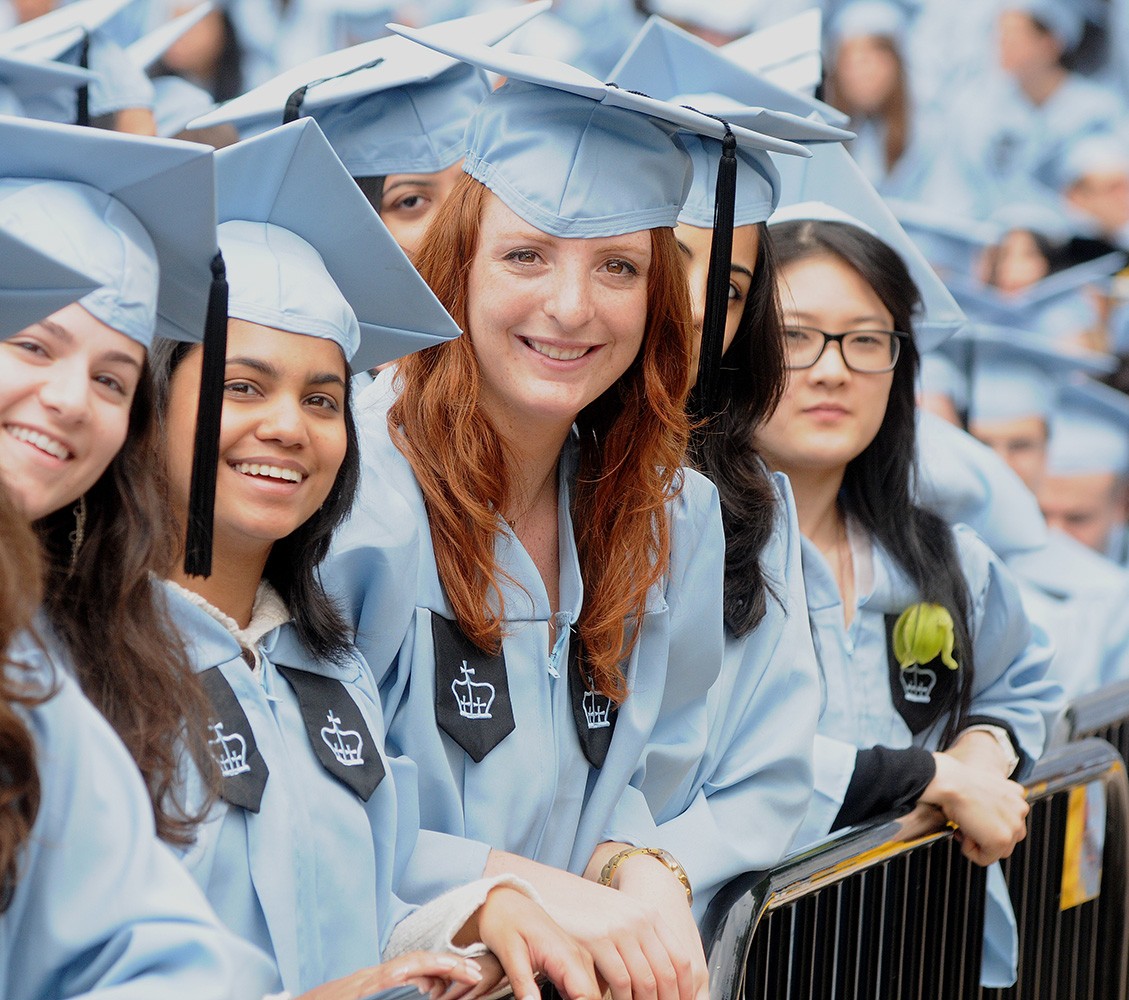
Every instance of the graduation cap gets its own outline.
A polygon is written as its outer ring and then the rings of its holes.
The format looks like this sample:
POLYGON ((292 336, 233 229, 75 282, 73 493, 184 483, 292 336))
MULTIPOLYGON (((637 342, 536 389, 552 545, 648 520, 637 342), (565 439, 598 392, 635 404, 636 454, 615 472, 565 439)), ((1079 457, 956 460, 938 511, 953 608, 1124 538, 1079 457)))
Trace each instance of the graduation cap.
POLYGON ((226 333, 226 285, 215 233, 215 198, 212 150, 202 145, 5 117, 0 120, 0 226, 55 259, 97 280, 100 287, 79 299, 85 309, 108 326, 148 347, 155 333, 181 341, 204 342, 204 360, 186 548, 186 571, 198 576, 210 573, 212 517, 226 333))
POLYGON ((151 106, 152 89, 147 78, 101 28, 136 0, 77 0, 0 34, 0 54, 16 54, 39 60, 59 60, 95 70, 97 75, 88 85, 79 88, 75 105, 39 102, 31 109, 38 117, 87 125, 93 117, 131 107, 151 106))
POLYGON ((66 88, 77 89, 88 85, 96 76, 90 70, 51 61, 36 60, 16 53, 0 54, 0 95, 6 94, 15 100, 9 106, 14 114, 23 114, 23 102, 27 99, 66 88))
MULTIPOLYGON (((618 85, 676 104, 684 104, 760 133, 800 142, 839 141, 853 137, 851 133, 820 121, 824 111, 840 117, 838 112, 816 100, 786 90, 735 63, 715 48, 657 16, 648 20, 610 75, 618 85)), ((737 150, 737 179, 734 208, 734 226, 764 222, 775 208, 779 192, 779 176, 767 151, 752 148, 737 150)), ((687 135, 682 139, 694 162, 693 184, 678 218, 680 222, 702 228, 712 228, 716 201, 715 184, 723 148, 715 141, 687 135)))
POLYGON ((971 324, 947 346, 954 349, 963 348, 967 361, 971 389, 968 414, 970 420, 1007 421, 1033 416, 1049 419, 1055 405, 1056 391, 1068 378, 1079 375, 1107 375, 1116 368, 1116 361, 1112 356, 1080 349, 1065 350, 1021 330, 1005 327, 971 324))
POLYGON ((740 35, 750 31, 765 7, 763 0, 727 0, 723 3, 705 3, 700 0, 649 0, 648 8, 651 12, 660 16, 716 31, 728 35, 740 35))
MULTIPOLYGON (((189 123, 191 128, 203 128, 225 123, 235 125, 245 137, 305 115, 314 117, 353 177, 384 176, 394 173, 436 173, 456 163, 463 156, 466 122, 491 89, 485 74, 456 60, 394 35, 355 46, 308 61, 189 123)), ((445 22, 431 27, 437 35, 493 44, 550 7, 546 1, 445 22)))
POLYGON ((126 47, 126 53, 135 65, 145 71, 161 59, 169 48, 193 27, 216 8, 212 0, 205 0, 186 12, 160 25, 126 47))
MULTIPOLYGON (((968 277, 954 275, 947 280, 952 294, 970 316, 981 322, 1017 327, 1053 339, 1056 333, 1052 328, 1065 312, 1077 312, 1071 307, 1078 302, 1081 290, 1087 285, 1106 282, 1125 265, 1126 255, 1117 251, 1053 273, 1013 295, 1005 295, 993 286, 984 285, 968 277)), ((1085 326, 1085 317, 1079 320, 1085 326)))
MULTIPOLYGON (((823 79, 822 41, 822 12, 817 6, 785 20, 739 38, 720 47, 720 51, 739 65, 759 73, 777 85, 791 91, 813 95, 823 79)), ((827 105, 828 109, 835 111, 840 117, 825 117, 830 124, 843 125, 848 118, 827 105)))
MULTIPOLYGON (((485 185, 526 222, 551 235, 568 238, 609 236, 676 224, 692 182, 693 168, 682 141, 686 135, 710 140, 723 148, 719 169, 702 357, 694 406, 702 413, 713 412, 721 353, 706 351, 706 345, 722 342, 727 301, 738 149, 810 155, 803 145, 601 81, 567 64, 503 51, 393 24, 391 30, 480 68, 506 76, 507 83, 487 97, 468 124, 465 171, 485 185)), ((754 113, 797 130, 819 126, 800 118, 759 110, 754 113)))
POLYGON ((904 40, 909 21, 909 13, 904 4, 890 0, 850 0, 832 18, 829 27, 829 35, 836 46, 845 39, 863 37, 883 37, 892 39, 900 45, 904 40))
POLYGON ((460 335, 460 330, 407 258, 349 174, 314 120, 306 117, 220 151, 216 155, 220 244, 227 263, 230 288, 228 315, 285 332, 328 338, 338 344, 355 370, 362 370, 460 335))
POLYGON ((1010 10, 1023 12, 1046 26, 1060 43, 1064 51, 1070 52, 1081 42, 1085 26, 1086 17, 1083 9, 1084 5, 1075 0, 1002 0, 1001 10, 1010 10))
POLYGON ((941 277, 947 281, 950 275, 966 276, 972 273, 982 251, 997 241, 1000 235, 998 227, 988 222, 962 217, 931 204, 885 197, 886 204, 910 238, 941 277))
POLYGON ((1066 385, 1061 392, 1052 421, 1047 463, 1048 474, 1055 476, 1084 475, 1111 471, 1120 476, 1129 475, 1129 397, 1117 390, 1091 380, 1084 380, 1066 385))
POLYGON ((814 220, 841 222, 856 225, 887 244, 902 258, 921 295, 922 311, 915 319, 915 340, 921 353, 935 348, 964 325, 966 317, 951 294, 842 144, 817 146, 808 160, 774 158, 780 172, 782 187, 781 206, 769 221, 770 226, 789 221, 814 220))
POLYGON ((0 227, 0 257, 4 262, 3 274, 0 278, 0 339, 5 339, 83 297, 99 286, 96 279, 54 258, 0 227))

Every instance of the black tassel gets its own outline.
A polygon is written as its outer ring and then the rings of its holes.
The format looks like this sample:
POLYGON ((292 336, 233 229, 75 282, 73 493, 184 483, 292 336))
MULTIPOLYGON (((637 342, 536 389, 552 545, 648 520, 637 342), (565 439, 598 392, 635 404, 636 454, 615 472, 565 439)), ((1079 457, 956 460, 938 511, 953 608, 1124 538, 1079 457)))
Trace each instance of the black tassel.
POLYGON ((736 160, 736 140, 727 126, 716 182, 714 223, 704 311, 704 319, 697 380, 692 400, 692 408, 696 417, 707 419, 717 411, 719 383, 729 296, 737 165, 736 160))
POLYGON ((343 78, 359 72, 377 67, 385 61, 382 55, 367 63, 353 67, 338 74, 313 80, 293 91, 288 98, 285 104, 282 124, 288 124, 301 117, 302 108, 307 92, 311 88, 330 81, 343 78))
POLYGON ((285 104, 282 124, 288 124, 298 119, 301 115, 301 110, 308 88, 313 84, 308 84, 300 87, 293 91, 289 96, 285 104))
POLYGON ((226 356, 228 297, 225 264, 221 253, 217 252, 211 263, 212 279, 210 288, 204 338, 201 376, 188 511, 184 568, 187 575, 205 577, 211 575, 213 542, 215 489, 219 457, 219 440, 226 356))
MULTIPOLYGON (((89 85, 85 83, 76 91, 76 124, 85 127, 90 126, 89 85)), ((90 38, 89 33, 84 33, 80 47, 79 62, 80 68, 89 69, 89 60, 90 38)))

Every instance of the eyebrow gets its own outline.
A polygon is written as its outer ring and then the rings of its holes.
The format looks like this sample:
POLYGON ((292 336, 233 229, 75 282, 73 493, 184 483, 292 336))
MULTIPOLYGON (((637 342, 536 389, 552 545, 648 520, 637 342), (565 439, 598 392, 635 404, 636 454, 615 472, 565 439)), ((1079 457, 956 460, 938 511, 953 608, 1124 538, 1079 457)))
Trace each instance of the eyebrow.
MULTIPOLYGON (((875 328, 885 329, 888 321, 884 318, 876 315, 865 314, 853 317, 844 321, 844 325, 852 326, 867 323, 877 324, 875 328)), ((788 309, 786 307, 784 311, 799 319, 811 319, 814 314, 802 310, 788 309)))
POLYGON ((733 263, 730 267, 731 272, 736 272, 745 275, 751 280, 753 279, 754 275, 752 270, 740 264, 733 263))
POLYGON ((105 362, 124 364, 134 368, 140 371, 143 365, 135 358, 123 352, 115 351, 110 351, 102 355, 100 359, 105 362))
MULTIPOLYGON (((241 356, 226 358, 226 366, 236 365, 250 368, 271 379, 281 379, 281 372, 276 366, 257 358, 241 356)), ((336 385, 345 388, 345 380, 338 374, 331 372, 318 372, 307 377, 306 382, 312 385, 336 385)))
POLYGON ((391 184, 385 186, 384 191, 392 191, 402 187, 422 187, 431 188, 435 187, 435 181, 425 178, 419 178, 411 177, 404 180, 399 180, 391 184))
POLYGON ((38 326, 47 332, 51 334, 68 345, 73 344, 75 339, 74 334, 59 324, 47 318, 39 321, 38 326))

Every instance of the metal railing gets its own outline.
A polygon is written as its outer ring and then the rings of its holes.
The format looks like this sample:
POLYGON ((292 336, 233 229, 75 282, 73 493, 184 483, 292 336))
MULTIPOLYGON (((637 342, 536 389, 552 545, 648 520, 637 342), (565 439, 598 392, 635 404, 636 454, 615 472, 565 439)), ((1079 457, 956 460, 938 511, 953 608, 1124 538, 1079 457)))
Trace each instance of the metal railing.
POLYGON ((1057 748, 1036 765, 1027 784, 1032 809, 1028 837, 1004 867, 1017 918, 1020 944, 1019 982, 1009 990, 980 989, 986 871, 964 859, 951 833, 923 810, 853 830, 818 847, 795 855, 767 874, 742 876, 719 892, 703 922, 713 1000, 934 1000, 965 998, 1092 998, 1125 996, 1129 924, 1126 913, 1126 863, 1129 832, 1129 792, 1124 765, 1111 747, 1095 739, 1057 748), (1087 847, 1086 834, 1101 841, 1100 891, 1089 899, 1085 884, 1096 865, 1082 866, 1079 846, 1087 847))
POLYGON ((1116 748, 1129 767, 1129 681, 1122 681, 1107 686, 1079 698, 1068 706, 1063 717, 1066 739, 1072 741, 1093 737, 1104 739, 1116 748))

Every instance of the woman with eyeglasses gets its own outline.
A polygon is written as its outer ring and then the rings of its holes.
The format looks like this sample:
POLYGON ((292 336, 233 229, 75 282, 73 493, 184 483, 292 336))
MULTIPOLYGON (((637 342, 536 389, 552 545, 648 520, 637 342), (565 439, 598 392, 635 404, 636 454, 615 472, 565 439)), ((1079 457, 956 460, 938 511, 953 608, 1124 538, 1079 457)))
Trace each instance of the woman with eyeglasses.
POLYGON ((753 444, 771 468, 787 473, 795 496, 810 620, 823 682, 824 700, 815 747, 815 795, 797 840, 798 845, 900 806, 934 807, 958 826, 964 854, 983 866, 1007 856, 1024 836, 1027 808, 1022 787, 1011 779, 1021 762, 1039 757, 1045 737, 1044 711, 1056 701, 1058 688, 1044 679, 1048 650, 1026 620, 1015 584, 985 545, 968 528, 952 528, 916 503, 914 494, 915 428, 914 388, 918 359, 911 318, 920 294, 899 254, 873 233, 843 221, 798 218, 771 227, 785 327, 786 389, 774 413, 753 432, 753 444))

